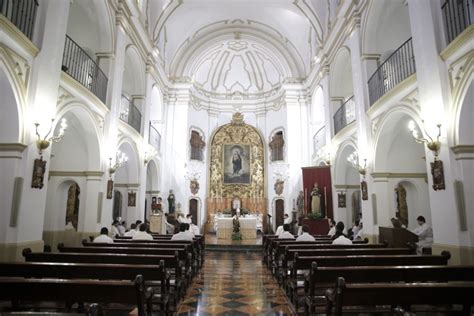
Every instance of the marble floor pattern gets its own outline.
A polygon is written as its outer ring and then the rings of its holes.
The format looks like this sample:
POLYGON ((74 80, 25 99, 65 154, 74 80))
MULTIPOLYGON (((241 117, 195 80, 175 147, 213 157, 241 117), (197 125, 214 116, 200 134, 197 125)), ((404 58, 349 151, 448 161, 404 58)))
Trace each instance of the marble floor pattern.
POLYGON ((262 262, 260 253, 228 252, 211 252, 207 251, 204 265, 199 275, 195 278, 177 312, 178 316, 189 315, 227 315, 231 316, 250 315, 295 315, 294 311, 286 297, 262 262))

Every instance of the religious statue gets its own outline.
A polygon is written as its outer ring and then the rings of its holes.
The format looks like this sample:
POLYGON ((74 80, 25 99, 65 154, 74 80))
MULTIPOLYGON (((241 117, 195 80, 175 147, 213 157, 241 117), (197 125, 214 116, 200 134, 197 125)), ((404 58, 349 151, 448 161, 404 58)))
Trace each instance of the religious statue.
POLYGON ((162 198, 160 197, 152 197, 152 210, 154 214, 162 212, 162 198))
POLYGON ((168 201, 169 210, 169 214, 174 214, 175 210, 175 197, 173 193, 173 190, 169 190, 169 195, 167 199, 168 201))
POLYGON ((284 181, 280 180, 276 180, 275 185, 274 183, 274 188, 275 192, 277 195, 281 195, 283 193, 284 187, 284 181))
POLYGON ((196 180, 191 180, 190 185, 190 189, 192 194, 195 195, 198 193, 200 186, 198 181, 196 180))
POLYGON ((311 212, 314 214, 321 215, 321 194, 317 183, 315 183, 313 188, 311 192, 311 212))
POLYGON ((304 195, 303 191, 300 191, 296 201, 297 209, 299 215, 302 216, 304 212, 304 195))
POLYGON ((233 175, 238 176, 240 171, 242 168, 242 159, 238 150, 235 150, 233 153, 232 161, 233 167, 233 175))

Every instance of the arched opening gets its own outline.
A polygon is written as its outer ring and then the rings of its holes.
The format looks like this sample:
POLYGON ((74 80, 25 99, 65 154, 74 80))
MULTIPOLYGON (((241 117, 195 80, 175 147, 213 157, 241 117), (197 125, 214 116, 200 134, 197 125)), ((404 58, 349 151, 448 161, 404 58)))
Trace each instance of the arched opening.
POLYGON ((350 49, 343 47, 338 52, 334 60, 331 68, 330 83, 331 100, 332 104, 334 124, 334 134, 336 134, 343 128, 354 121, 356 118, 355 104, 353 100, 353 93, 352 70, 350 49))
POLYGON ((415 118, 402 110, 396 110, 385 117, 381 125, 376 142, 374 165, 374 191, 377 196, 377 205, 379 225, 390 225, 390 218, 398 216, 398 211, 397 196, 394 190, 401 183, 406 192, 406 199, 408 210, 405 221, 408 221, 408 228, 416 228, 416 216, 423 215, 431 226, 431 215, 429 199, 429 189, 426 178, 427 174, 425 162, 425 154, 423 145, 417 143, 413 138, 408 128, 408 123, 415 118))
POLYGON ((275 229, 280 226, 284 224, 284 218, 285 210, 284 199, 276 199, 274 203, 275 215, 275 229))
MULTIPOLYGON (((20 130, 22 127, 20 124, 21 107, 15 96, 14 88, 7 74, 4 70, 2 62, 0 60, 0 93, 2 100, 0 119, 0 143, 7 144, 15 144, 23 141, 20 130)), ((0 227, 0 242, 7 242, 8 224, 10 222, 11 204, 14 188, 15 177, 17 176, 17 164, 20 160, 13 156, 11 158, 3 157, 0 160, 0 170, 2 170, 2 190, 0 190, 0 195, 3 205, 0 215, 0 222, 3 223, 0 227)))
POLYGON ((468 150, 462 150, 463 147, 467 149, 474 145, 474 127, 472 123, 474 120, 474 78, 470 77, 468 80, 467 90, 458 111, 457 137, 456 148, 457 153, 456 157, 457 165, 460 171, 459 174, 459 178, 462 182, 462 188, 457 190, 462 190, 459 199, 465 198, 463 201, 459 201, 461 206, 464 201, 464 208, 460 210, 465 212, 465 217, 467 221, 467 226, 470 236, 471 245, 474 244, 474 195, 469 193, 474 192, 474 180, 472 176, 474 173, 474 161, 468 150))
POLYGON ((130 45, 126 50, 125 57, 124 71, 122 87, 122 95, 120 113, 120 119, 128 124, 135 129, 138 133, 142 133, 142 115, 144 108, 145 84, 145 68, 140 56, 136 48, 130 45))
MULTIPOLYGON (((140 186, 139 179, 139 159, 136 147, 127 141, 123 141, 117 149, 128 157, 128 162, 115 172, 115 180, 114 189, 120 192, 123 199, 128 196, 128 191, 138 191, 140 186)), ((132 223, 139 219, 143 221, 143 214, 142 203, 145 201, 139 201, 133 206, 128 206, 128 202, 123 201, 121 208, 121 217, 128 223, 132 223)))
POLYGON ((189 200, 189 207, 188 214, 191 214, 192 216, 192 222, 194 225, 198 225, 199 221, 198 219, 199 213, 199 200, 194 198, 193 198, 189 200))
MULTIPOLYGON (((97 218, 96 209, 86 207, 86 205, 97 205, 97 195, 89 194, 79 194, 79 201, 74 206, 78 209, 74 211, 67 209, 70 213, 66 212, 66 208, 68 193, 71 186, 77 185, 82 192, 99 192, 99 181, 89 181, 88 172, 98 173, 101 168, 101 153, 96 123, 89 112, 80 105, 70 105, 65 108, 56 121, 60 121, 64 118, 68 123, 68 128, 61 141, 51 143, 51 157, 48 163, 50 167, 48 187, 46 201, 46 207, 43 236, 45 243, 50 244, 51 239, 55 239, 63 234, 68 224, 65 219, 77 214, 76 227, 72 221, 73 231, 77 236, 77 242, 80 242, 81 232, 95 232, 97 228, 97 218)), ((58 134, 60 123, 56 125, 54 135, 58 134)), ((75 217, 70 217, 75 220, 75 217)))
POLYGON ((361 207, 360 176, 357 170, 349 164, 347 160, 349 156, 357 150, 353 144, 349 143, 345 143, 341 145, 338 153, 335 168, 335 182, 336 180, 335 188, 340 191, 345 192, 345 200, 343 204, 346 207, 337 207, 335 214, 335 221, 343 221, 348 228, 356 219, 360 217, 361 207))
POLYGON ((148 163, 147 167, 146 190, 146 195, 145 218, 148 218, 151 213, 152 215, 152 201, 153 197, 158 198, 159 190, 158 169, 155 162, 153 160, 148 163))

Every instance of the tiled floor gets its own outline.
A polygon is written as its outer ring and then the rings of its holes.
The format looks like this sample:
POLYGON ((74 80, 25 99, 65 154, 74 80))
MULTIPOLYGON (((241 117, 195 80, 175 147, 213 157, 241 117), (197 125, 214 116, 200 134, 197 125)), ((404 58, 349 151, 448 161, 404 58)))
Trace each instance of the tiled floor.
POLYGON ((294 313, 283 292, 262 263, 260 253, 218 252, 207 252, 205 264, 200 273, 195 279, 185 298, 178 308, 178 315, 253 315, 293 315, 294 313))
POLYGON ((206 246, 207 245, 262 245, 262 236, 259 232, 256 239, 241 240, 221 239, 217 239, 216 234, 206 234, 205 239, 206 246))

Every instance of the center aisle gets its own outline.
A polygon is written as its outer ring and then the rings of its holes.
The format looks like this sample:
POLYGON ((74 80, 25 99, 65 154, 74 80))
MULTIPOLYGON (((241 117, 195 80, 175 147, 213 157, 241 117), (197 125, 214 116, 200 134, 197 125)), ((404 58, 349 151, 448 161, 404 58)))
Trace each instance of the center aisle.
POLYGON ((207 251, 204 266, 189 289, 187 295, 178 308, 178 315, 287 315, 293 315, 294 312, 286 297, 262 262, 261 253, 227 252, 213 252, 207 251))

